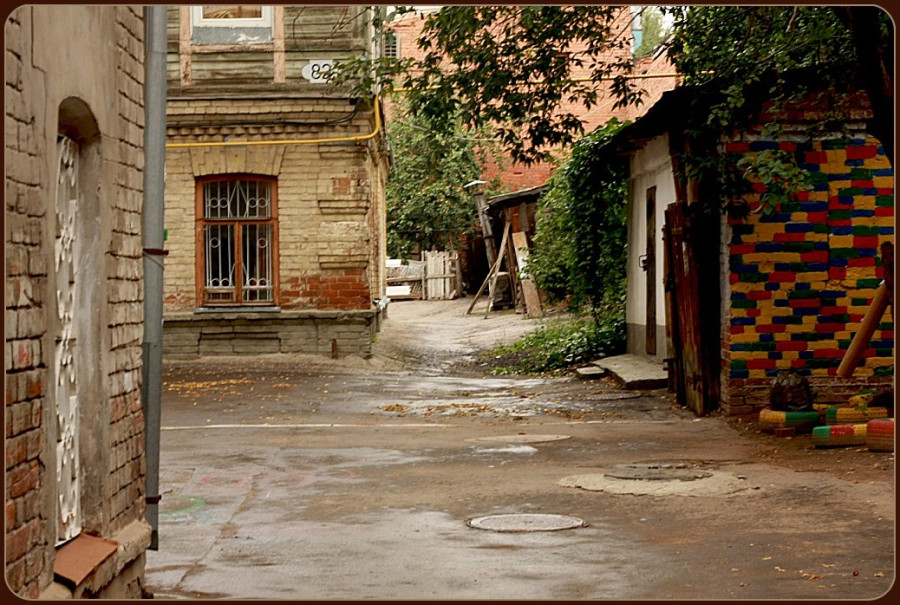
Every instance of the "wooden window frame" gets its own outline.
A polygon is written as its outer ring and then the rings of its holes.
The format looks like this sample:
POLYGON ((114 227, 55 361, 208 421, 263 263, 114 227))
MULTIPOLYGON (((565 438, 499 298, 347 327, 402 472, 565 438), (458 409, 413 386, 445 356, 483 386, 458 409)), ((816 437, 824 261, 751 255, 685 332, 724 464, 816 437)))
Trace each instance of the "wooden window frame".
POLYGON ((208 175, 196 179, 195 191, 196 225, 195 237, 196 241, 196 295, 199 308, 234 309, 250 309, 264 307, 278 307, 280 301, 278 203, 277 177, 249 174, 208 175), (261 218, 209 218, 205 216, 205 185, 210 182, 252 181, 269 183, 270 189, 270 216, 261 218), (244 301, 243 271, 241 238, 243 225, 269 225, 271 229, 270 247, 271 277, 271 300, 257 301, 244 301), (211 225, 234 225, 234 295, 231 301, 222 301, 208 300, 208 288, 206 282, 206 261, 207 245, 205 235, 205 228, 211 225))

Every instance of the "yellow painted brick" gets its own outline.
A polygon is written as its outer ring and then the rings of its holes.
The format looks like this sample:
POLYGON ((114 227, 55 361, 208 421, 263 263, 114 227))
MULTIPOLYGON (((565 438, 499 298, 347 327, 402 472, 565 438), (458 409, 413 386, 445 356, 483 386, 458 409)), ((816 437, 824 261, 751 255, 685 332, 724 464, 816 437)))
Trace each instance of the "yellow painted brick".
POLYGON ((880 357, 872 357, 866 359, 864 365, 869 368, 884 367, 890 367, 894 365, 894 361, 892 358, 880 357))
POLYGON ((829 245, 833 248, 853 248, 853 235, 832 235, 829 239, 829 245))
POLYGON ((892 188, 894 185, 894 178, 886 176, 874 176, 873 179, 873 185, 877 188, 892 188))
POLYGON ((833 349, 837 348, 837 340, 822 340, 820 341, 812 341, 808 342, 808 349, 813 350, 829 349, 833 349))
MULTIPOLYGON (((759 342, 759 335, 752 331, 740 334, 730 334, 729 341, 733 344, 741 344, 755 342, 759 342)), ((743 353, 748 353, 746 352, 740 352, 743 353)))

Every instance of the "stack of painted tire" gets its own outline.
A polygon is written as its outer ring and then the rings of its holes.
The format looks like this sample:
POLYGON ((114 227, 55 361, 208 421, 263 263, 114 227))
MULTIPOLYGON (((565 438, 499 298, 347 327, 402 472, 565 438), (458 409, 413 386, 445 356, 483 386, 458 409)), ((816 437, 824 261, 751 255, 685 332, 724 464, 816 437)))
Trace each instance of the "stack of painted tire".
POLYGON ((867 424, 867 445, 869 450, 873 451, 894 452, 894 418, 871 419, 867 424))
POLYGON ((760 431, 772 432, 779 428, 793 428, 798 432, 808 432, 820 423, 820 413, 817 411, 793 412, 779 411, 766 408, 760 411, 759 418, 760 431))
POLYGON ((840 424, 842 425, 819 426, 812 429, 812 442, 815 447, 831 447, 842 446, 863 445, 867 445, 867 424, 840 424))
POLYGON ((856 407, 830 407, 825 410, 825 423, 828 425, 838 425, 863 424, 873 419, 887 418, 891 415, 887 407, 880 407, 854 406, 856 407))

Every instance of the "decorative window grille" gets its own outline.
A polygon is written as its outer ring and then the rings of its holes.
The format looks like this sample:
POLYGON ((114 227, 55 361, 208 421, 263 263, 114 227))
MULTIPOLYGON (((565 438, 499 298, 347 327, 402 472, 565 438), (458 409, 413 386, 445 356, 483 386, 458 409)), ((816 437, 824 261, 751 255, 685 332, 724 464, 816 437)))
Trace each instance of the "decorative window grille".
POLYGON ((55 204, 56 225, 54 247, 54 261, 57 311, 60 327, 54 346, 56 429, 57 514, 56 545, 61 544, 77 536, 81 530, 81 498, 78 439, 79 429, 78 388, 76 376, 75 353, 76 345, 74 315, 77 265, 75 261, 76 214, 79 203, 78 160, 78 145, 69 138, 60 136, 57 144, 58 162, 57 189, 55 204))
POLYGON ((271 180, 249 179, 229 179, 200 182, 202 206, 201 239, 203 278, 201 301, 203 306, 264 305, 275 305, 275 285, 274 256, 276 232, 276 221, 274 199, 275 182, 271 180))
POLYGON ((400 59, 400 40, 396 33, 391 31, 387 31, 384 33, 383 44, 383 55, 385 58, 400 59))

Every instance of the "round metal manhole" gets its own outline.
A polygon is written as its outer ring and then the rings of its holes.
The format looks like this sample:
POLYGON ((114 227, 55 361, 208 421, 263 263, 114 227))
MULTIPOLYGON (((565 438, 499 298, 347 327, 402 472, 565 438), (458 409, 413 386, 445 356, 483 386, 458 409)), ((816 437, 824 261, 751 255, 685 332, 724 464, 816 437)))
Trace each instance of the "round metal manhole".
POLYGON ((521 513, 519 514, 503 514, 480 517, 468 520, 467 524, 473 528, 501 532, 541 532, 554 531, 578 528, 586 525, 582 519, 572 516, 553 514, 535 514, 521 513))
POLYGON ((684 463, 633 463, 627 464, 615 465, 612 470, 603 474, 607 477, 624 480, 665 481, 693 481, 712 477, 713 473, 698 468, 694 468, 684 463))
POLYGON ((630 392, 607 392, 591 394, 584 397, 585 400, 592 401, 610 401, 630 399, 641 397, 642 393, 641 392, 630 392))
POLYGON ((517 434, 511 435, 491 436, 468 439, 466 441, 471 442, 494 443, 514 444, 529 443, 537 443, 568 439, 572 436, 568 435, 550 434, 517 434))

